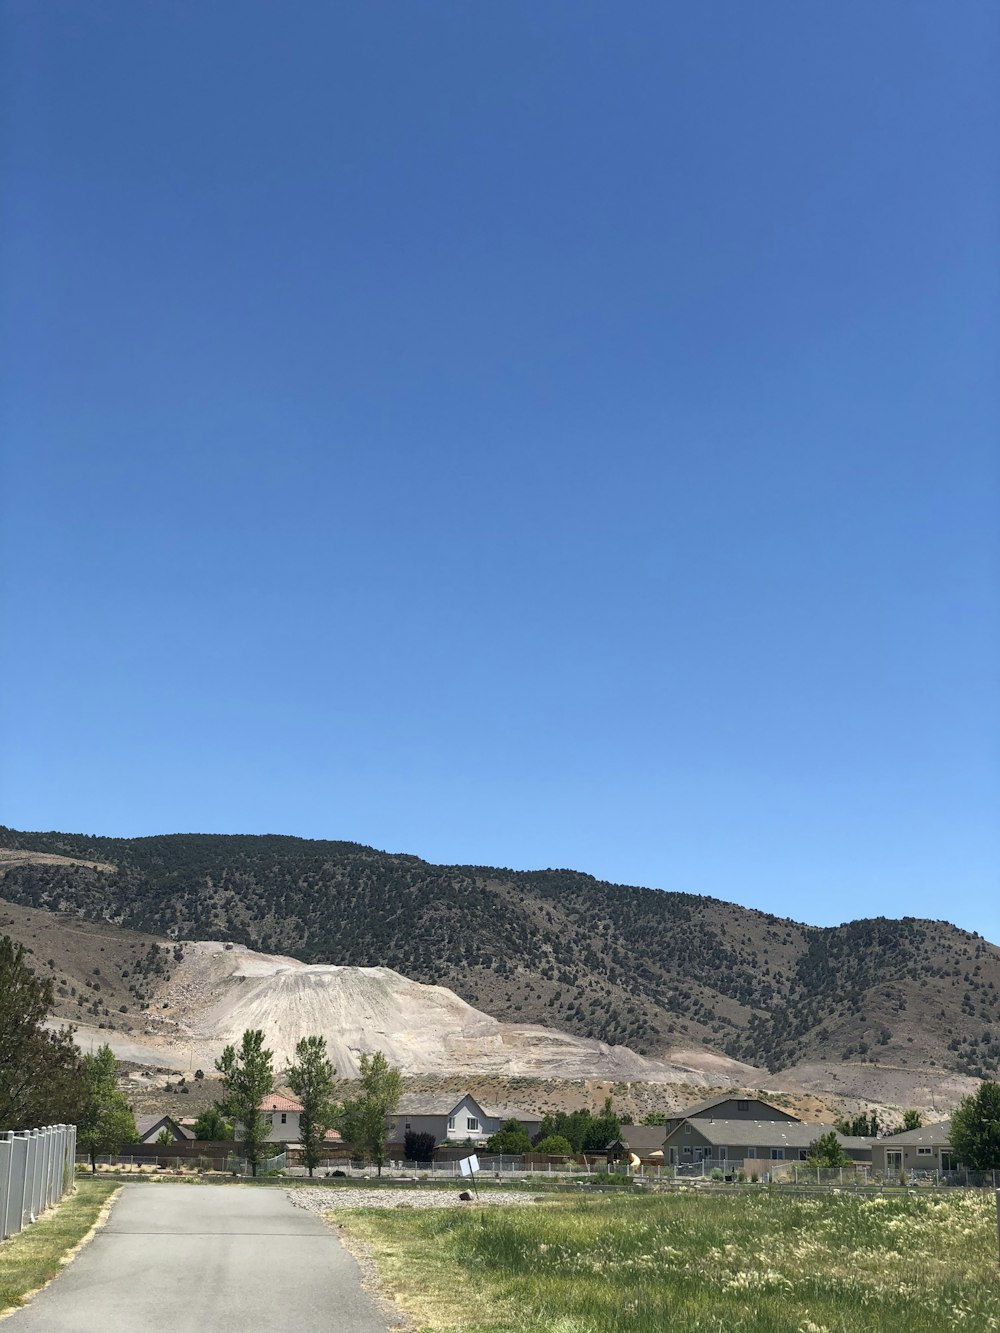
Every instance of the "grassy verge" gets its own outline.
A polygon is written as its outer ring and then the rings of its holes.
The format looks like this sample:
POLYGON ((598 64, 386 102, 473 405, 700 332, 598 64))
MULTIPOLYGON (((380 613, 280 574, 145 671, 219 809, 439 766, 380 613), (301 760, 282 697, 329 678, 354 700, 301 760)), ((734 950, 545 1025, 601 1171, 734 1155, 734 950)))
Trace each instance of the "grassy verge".
POLYGON ((951 1329, 1000 1330, 995 1211, 992 1192, 955 1191, 954 1196, 799 1199, 761 1195, 581 1199, 507 1208, 337 1212, 330 1220, 370 1246, 387 1293, 412 1315, 422 1331, 460 1330, 464 1333, 518 1333, 528 1327, 556 1333, 733 1333, 939 1333, 951 1329))
POLYGON ((77 1181, 77 1189, 37 1222, 18 1235, 0 1244, 0 1313, 22 1304, 26 1295, 43 1285, 59 1271, 61 1260, 90 1230, 108 1197, 118 1188, 118 1182, 97 1179, 77 1181))

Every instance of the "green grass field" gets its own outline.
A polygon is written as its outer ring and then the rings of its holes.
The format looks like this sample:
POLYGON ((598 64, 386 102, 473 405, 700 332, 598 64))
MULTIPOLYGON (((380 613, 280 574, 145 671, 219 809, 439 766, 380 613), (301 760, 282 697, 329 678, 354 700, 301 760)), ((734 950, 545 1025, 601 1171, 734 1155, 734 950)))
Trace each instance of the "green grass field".
POLYGON ((98 1178, 77 1181, 76 1190, 23 1232, 0 1244, 0 1312, 21 1305, 26 1294, 44 1284, 59 1271, 61 1258, 77 1245, 93 1225, 105 1201, 119 1187, 116 1182, 98 1178))
POLYGON ((681 1333, 691 1330, 720 1333, 938 1333, 955 1328, 977 1333, 1000 1329, 1000 1278, 993 1192, 956 1191, 947 1195, 798 1198, 758 1193, 581 1199, 505 1208, 338 1212, 331 1220, 371 1247, 388 1294, 413 1315, 421 1330, 460 1330, 464 1333, 516 1333, 528 1328, 560 1333, 681 1333))

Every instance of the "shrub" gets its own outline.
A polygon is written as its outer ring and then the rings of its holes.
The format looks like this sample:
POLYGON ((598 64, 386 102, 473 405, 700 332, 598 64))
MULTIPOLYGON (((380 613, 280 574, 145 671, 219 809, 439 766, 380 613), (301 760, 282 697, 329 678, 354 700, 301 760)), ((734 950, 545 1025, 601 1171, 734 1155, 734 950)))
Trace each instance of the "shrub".
POLYGON ((408 1131, 404 1134, 404 1153, 406 1160, 417 1162, 431 1160, 436 1146, 436 1141, 434 1135, 428 1132, 408 1131))
POLYGON ((573 1149, 569 1141, 564 1136, 552 1134, 541 1140, 536 1147, 536 1152, 553 1155, 572 1155, 573 1149))

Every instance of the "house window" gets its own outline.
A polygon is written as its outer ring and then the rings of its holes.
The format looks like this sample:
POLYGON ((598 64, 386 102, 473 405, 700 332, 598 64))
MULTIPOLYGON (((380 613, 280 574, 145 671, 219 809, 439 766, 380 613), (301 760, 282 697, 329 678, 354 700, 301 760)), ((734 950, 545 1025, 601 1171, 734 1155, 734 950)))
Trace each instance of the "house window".
POLYGON ((406 1121, 405 1122, 405 1130, 408 1131, 411 1129, 411 1124, 409 1120, 408 1120, 406 1121))
POLYGON ((748 1159, 756 1159, 757 1155, 757 1149, 754 1147, 750 1147, 746 1149, 745 1156, 748 1159))
POLYGON ((772 1148, 770 1151, 770 1159, 774 1161, 785 1160, 785 1152, 784 1148, 772 1148))
POLYGON ((803 1162, 808 1161, 809 1155, 809 1151, 806 1149, 799 1149, 799 1160, 803 1162))
POLYGON ((471 1132, 479 1132, 480 1128, 480 1123, 478 1117, 470 1115, 467 1118, 467 1129, 471 1132))
POLYGON ((932 1147, 917 1147, 916 1152, 918 1156, 931 1156, 933 1152, 932 1147))
POLYGON ((683 1153, 686 1155, 691 1155, 691 1147, 686 1145, 683 1149, 683 1153))
POLYGON ((741 1100, 737 1100, 737 1110, 743 1112, 748 1111, 749 1108, 749 1104, 748 1100, 743 1099, 741 1100))
POLYGON ((691 1127, 689 1123, 685 1123, 684 1128, 684 1134, 691 1134, 691 1127))
POLYGON ((456 1127, 456 1117, 452 1114, 448 1119, 448 1124, 447 1126, 449 1131, 453 1131, 456 1127))
POLYGON ((719 1160, 724 1161, 728 1159, 728 1149, 724 1146, 720 1146, 717 1151, 719 1160))
POLYGON ((902 1150, 886 1150, 886 1166, 887 1170, 898 1170, 902 1169, 903 1163, 903 1154, 902 1150))
POLYGON ((281 1123, 286 1125, 287 1119, 287 1115, 283 1111, 281 1114, 281 1123))

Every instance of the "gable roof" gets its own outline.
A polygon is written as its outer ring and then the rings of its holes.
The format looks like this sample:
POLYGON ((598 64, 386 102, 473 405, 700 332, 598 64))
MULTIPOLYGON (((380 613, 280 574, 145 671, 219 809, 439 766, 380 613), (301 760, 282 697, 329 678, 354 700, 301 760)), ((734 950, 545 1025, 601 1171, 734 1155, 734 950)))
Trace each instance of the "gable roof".
POLYGON ((488 1117, 496 1119, 502 1122, 513 1119, 523 1123, 535 1123, 540 1124, 543 1117, 540 1113, 514 1107, 494 1105, 482 1105, 481 1108, 488 1117))
POLYGON ((263 1113, 275 1111, 284 1112, 302 1112, 303 1108, 302 1104, 287 1095, 275 1093, 271 1094, 260 1102, 258 1109, 263 1113))
MULTIPOLYGON (((726 1120, 706 1119, 697 1121, 692 1127, 693 1131, 711 1145, 741 1147, 753 1146, 807 1148, 822 1135, 830 1132, 833 1128, 830 1124, 795 1121, 726 1120)), ((874 1139, 865 1137, 845 1136, 838 1133, 837 1138, 842 1147, 858 1150, 870 1147, 874 1139)), ((683 1142, 683 1134, 675 1131, 669 1136, 677 1143, 683 1142)))
POLYGON ((486 1109, 469 1093, 465 1092, 456 1098, 453 1094, 440 1095, 421 1093, 402 1094, 395 1115, 450 1116, 464 1101, 469 1101, 486 1116, 486 1109))
MULTIPOLYGON (((648 1156, 656 1152, 662 1152, 666 1134, 665 1126, 622 1125, 619 1136, 616 1141, 640 1157, 648 1156)), ((609 1143, 608 1148, 615 1146, 609 1143)))
POLYGON ((737 1100, 742 1101, 755 1102, 778 1112, 784 1116, 790 1116, 794 1120, 800 1120, 791 1111, 768 1102, 758 1095, 746 1092, 735 1091, 711 1098, 691 1106, 683 1108, 672 1114, 669 1119, 687 1119, 709 1115, 713 1110, 727 1102, 737 1100))
POLYGON ((173 1117, 168 1114, 159 1115, 143 1115, 135 1117, 136 1130, 140 1142, 145 1141, 150 1134, 166 1129, 174 1135, 175 1139, 182 1140, 189 1140, 195 1137, 193 1131, 180 1123, 173 1117))
POLYGON ((879 1141, 879 1146, 891 1149, 898 1145, 903 1146, 950 1146, 951 1128, 951 1118, 942 1121, 929 1123, 917 1129, 887 1136, 879 1141))

